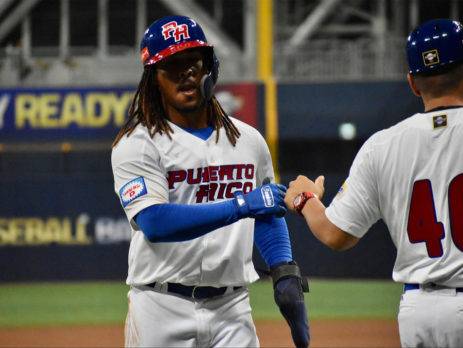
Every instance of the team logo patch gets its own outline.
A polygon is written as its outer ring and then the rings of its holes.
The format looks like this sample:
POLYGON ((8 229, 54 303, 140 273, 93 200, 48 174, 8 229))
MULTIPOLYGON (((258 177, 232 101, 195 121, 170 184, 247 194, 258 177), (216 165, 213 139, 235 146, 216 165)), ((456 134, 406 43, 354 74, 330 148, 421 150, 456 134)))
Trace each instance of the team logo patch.
POLYGON ((188 25, 186 24, 181 24, 179 25, 176 21, 172 21, 165 24, 161 27, 162 29, 162 33, 164 40, 167 40, 173 37, 175 42, 176 42, 180 41, 183 37, 183 40, 188 39, 190 38, 188 25))
POLYGON ((274 202, 274 198, 273 193, 270 187, 268 186, 263 186, 261 190, 262 196, 264 201, 264 205, 267 207, 273 207, 275 203, 274 202))
POLYGON ((341 198, 343 196, 347 189, 347 183, 345 180, 343 184, 342 184, 335 197, 337 199, 341 198))
POLYGON ((447 125, 447 115, 443 114, 445 115, 437 115, 433 117, 433 125, 434 129, 444 127, 448 126, 447 125))
POLYGON ((124 185, 120 190, 119 193, 121 200, 123 206, 125 207, 137 198, 147 194, 146 186, 143 177, 139 177, 124 185))
POLYGON ((429 66, 437 64, 440 62, 439 57, 438 50, 436 49, 432 49, 434 50, 427 51, 422 53, 422 55, 425 66, 429 66))

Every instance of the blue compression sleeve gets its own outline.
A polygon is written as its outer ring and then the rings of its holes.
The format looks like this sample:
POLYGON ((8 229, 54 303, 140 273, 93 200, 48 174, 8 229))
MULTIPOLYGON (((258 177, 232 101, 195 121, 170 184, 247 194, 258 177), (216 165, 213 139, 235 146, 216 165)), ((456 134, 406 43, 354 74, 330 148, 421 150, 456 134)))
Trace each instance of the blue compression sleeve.
POLYGON ((287 225, 284 218, 272 217, 268 219, 255 219, 255 230, 254 241, 261 255, 269 267, 275 266, 280 263, 288 262, 293 260, 291 247, 287 225))
POLYGON ((221 203, 188 205, 184 204, 159 204, 150 206, 144 209, 135 216, 135 221, 150 242, 177 242, 189 240, 199 237, 218 228, 231 224, 239 220, 238 212, 235 204, 232 199, 221 203))

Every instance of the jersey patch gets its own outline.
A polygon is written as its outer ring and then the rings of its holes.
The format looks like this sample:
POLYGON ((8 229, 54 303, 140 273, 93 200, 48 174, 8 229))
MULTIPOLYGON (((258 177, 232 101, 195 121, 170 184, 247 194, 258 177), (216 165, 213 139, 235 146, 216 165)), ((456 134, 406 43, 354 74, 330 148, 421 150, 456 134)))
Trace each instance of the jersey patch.
POLYGON ((143 177, 139 177, 134 179, 126 184, 120 189, 119 194, 123 207, 125 207, 137 198, 147 194, 147 191, 144 179, 143 177))
POLYGON ((442 127, 446 127, 447 125, 447 115, 443 114, 445 115, 437 115, 433 117, 433 125, 434 129, 440 128, 442 127))
POLYGON ((335 199, 338 199, 342 197, 346 191, 347 189, 347 183, 345 180, 343 184, 342 184, 335 197, 335 199))

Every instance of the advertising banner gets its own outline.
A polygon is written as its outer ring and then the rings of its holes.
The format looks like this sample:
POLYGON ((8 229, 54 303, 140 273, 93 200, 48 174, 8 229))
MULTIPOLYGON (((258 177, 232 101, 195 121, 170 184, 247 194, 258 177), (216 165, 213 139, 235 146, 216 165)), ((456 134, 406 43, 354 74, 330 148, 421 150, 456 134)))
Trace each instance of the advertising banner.
POLYGON ((4 89, 0 90, 0 133, 3 139, 21 141, 40 140, 45 139, 49 141, 64 139, 90 139, 108 136, 112 137, 123 124, 134 92, 133 88, 62 88, 4 89))
MULTIPOLYGON (((104 88, 100 87, 72 88, 32 88, 0 89, 0 141, 32 141, 91 140, 112 139, 124 123, 135 92, 135 86, 104 88)), ((217 86, 216 95, 224 108, 229 114, 238 118, 255 127, 258 127, 257 95, 258 89, 256 84, 232 84, 217 86)))

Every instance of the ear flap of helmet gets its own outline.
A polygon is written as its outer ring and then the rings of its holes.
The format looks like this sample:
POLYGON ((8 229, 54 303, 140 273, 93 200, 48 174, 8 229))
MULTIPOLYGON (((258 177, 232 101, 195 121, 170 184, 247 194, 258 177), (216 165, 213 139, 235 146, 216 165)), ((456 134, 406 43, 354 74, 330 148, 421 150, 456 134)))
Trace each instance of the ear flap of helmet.
POLYGON ((213 81, 214 85, 216 84, 218 79, 219 69, 220 64, 218 59, 214 52, 213 52, 212 56, 212 60, 213 60, 211 69, 210 74, 213 81))
POLYGON ((200 87, 201 92, 206 101, 209 101, 212 97, 214 88, 216 83, 218 79, 219 67, 220 63, 214 52, 212 50, 212 63, 210 67, 209 72, 202 77, 200 87))

